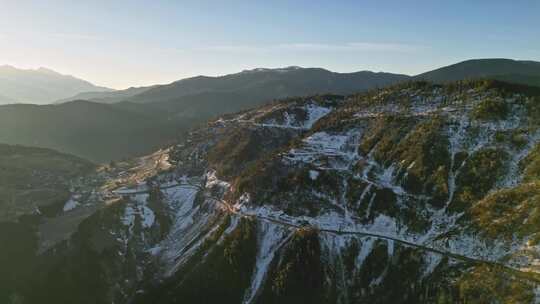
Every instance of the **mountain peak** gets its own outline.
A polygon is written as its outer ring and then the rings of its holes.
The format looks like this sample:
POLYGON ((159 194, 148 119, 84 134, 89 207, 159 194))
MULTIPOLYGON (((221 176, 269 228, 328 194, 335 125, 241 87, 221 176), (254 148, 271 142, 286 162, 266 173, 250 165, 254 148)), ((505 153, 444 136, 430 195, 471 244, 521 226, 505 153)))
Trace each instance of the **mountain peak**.
POLYGON ((286 66, 288 67, 278 68, 261 68, 247 69, 242 71, 241 73, 248 73, 267 72, 287 72, 292 71, 305 69, 305 68, 298 66, 286 66))
POLYGON ((23 103, 46 104, 84 92, 95 91, 110 91, 110 89, 96 86, 89 82, 70 75, 65 75, 45 67, 40 67, 36 69, 23 69, 8 65, 0 66, 0 78, 3 80, 0 83, 0 92, 5 98, 0 98, 0 104, 10 103, 5 100, 12 100, 23 103))
POLYGON ((15 68, 15 67, 11 65, 6 64, 4 65, 0 65, 0 71, 10 71, 17 70, 17 68, 15 68))
POLYGON ((57 72, 51 69, 44 67, 39 67, 36 71, 46 74, 55 75, 64 75, 62 74, 57 72))
POLYGON ((29 68, 19 68, 12 65, 6 64, 4 65, 0 65, 0 71, 21 72, 29 72, 27 73, 35 72, 44 73, 54 75, 63 75, 51 69, 44 67, 40 67, 35 69, 29 68))

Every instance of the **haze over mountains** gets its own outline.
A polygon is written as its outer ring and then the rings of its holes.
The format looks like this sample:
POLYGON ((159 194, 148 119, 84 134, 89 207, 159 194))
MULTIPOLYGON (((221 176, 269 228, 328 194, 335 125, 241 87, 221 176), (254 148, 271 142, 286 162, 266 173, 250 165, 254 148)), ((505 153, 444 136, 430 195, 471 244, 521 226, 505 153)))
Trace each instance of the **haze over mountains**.
POLYGON ((328 93, 346 95, 413 80, 424 80, 440 83, 465 79, 482 78, 492 78, 517 83, 540 86, 540 63, 531 61, 518 61, 506 59, 482 59, 462 62, 414 76, 364 71, 353 73, 336 73, 324 69, 291 67, 276 69, 255 69, 218 77, 201 76, 180 80, 169 84, 112 91, 94 86, 90 83, 43 69, 35 71, 23 71, 8 67, 0 68, 4 76, 0 81, 0 103, 10 103, 19 100, 31 100, 37 104, 55 101, 61 104, 42 106, 16 105, 0 106, 0 142, 50 148, 70 153, 98 162, 103 162, 148 153, 161 146, 175 140, 191 128, 213 117, 252 108, 275 100, 295 96, 303 96, 328 93), (34 84, 35 90, 25 90, 23 83, 34 84), (26 96, 14 94, 14 88, 27 92, 26 96), (61 93, 75 97, 52 98, 61 93), (17 75, 10 78, 4 75, 17 75))
POLYGON ((348 94, 393 84, 407 79, 406 75, 366 72, 340 74, 321 69, 305 69, 292 67, 283 69, 260 69, 219 77, 196 77, 182 80, 166 85, 144 88, 132 88, 127 90, 101 93, 84 93, 77 95, 77 100, 54 105, 39 106, 27 105, 0 106, 0 142, 44 147, 54 149, 84 157, 97 162, 106 162, 115 159, 148 153, 169 142, 196 125, 214 116, 251 108, 276 99, 292 96, 310 95, 329 92, 348 94), (83 102, 82 98, 91 100, 83 102))
POLYGON ((268 69, 260 68, 217 77, 201 76, 183 79, 169 84, 148 87, 134 88, 112 92, 96 92, 79 94, 65 101, 83 99, 92 101, 109 103, 120 101, 126 101, 138 103, 162 103, 175 102, 181 104, 191 99, 212 102, 212 100, 228 97, 244 100, 248 99, 251 106, 261 100, 265 101, 280 98, 332 92, 338 94, 349 94, 379 86, 383 86, 407 79, 409 76, 405 75, 388 73, 377 73, 366 71, 351 73, 338 73, 319 68, 286 67, 277 69, 268 69))
POLYGON ((109 103, 123 101, 128 101, 140 103, 163 102, 180 102, 188 98, 199 99, 211 99, 212 95, 223 94, 242 96, 247 95, 253 98, 253 92, 257 91, 263 97, 276 99, 293 96, 302 96, 312 94, 332 93, 346 95, 372 88, 384 86, 390 83, 407 80, 423 80, 441 83, 466 79, 489 78, 530 85, 540 85, 540 62, 505 59, 473 59, 440 68, 413 76, 401 74, 383 73, 377 73, 366 71, 351 73, 338 73, 319 68, 309 68, 291 67, 276 69, 270 69, 260 68, 218 77, 199 76, 180 80, 169 84, 135 88, 110 92, 85 92, 62 100, 67 101, 83 99, 91 101, 109 103))
POLYGON ((87 81, 76 78, 72 76, 61 74, 46 68, 41 68, 34 70, 30 70, 18 69, 8 65, 0 66, 0 104, 15 103, 20 103, 43 104, 51 103, 59 99, 66 98, 82 92, 95 91, 104 92, 112 89, 96 86, 87 81))
POLYGON ((132 87, 124 90, 108 91, 86 92, 80 93, 70 97, 58 100, 56 103, 60 103, 72 101, 77 100, 84 100, 97 102, 102 103, 111 103, 120 102, 125 100, 131 97, 144 92, 153 87, 151 86, 149 87, 132 87))

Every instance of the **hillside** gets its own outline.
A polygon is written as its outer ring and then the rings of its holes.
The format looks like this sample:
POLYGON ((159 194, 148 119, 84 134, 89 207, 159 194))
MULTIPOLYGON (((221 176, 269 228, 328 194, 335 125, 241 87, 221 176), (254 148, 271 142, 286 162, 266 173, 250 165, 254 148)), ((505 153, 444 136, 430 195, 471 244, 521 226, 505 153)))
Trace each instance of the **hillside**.
POLYGON ((308 68, 291 67, 279 69, 261 69, 249 70, 219 77, 210 77, 202 76, 180 80, 169 85, 157 86, 142 93, 127 99, 127 101, 138 103, 152 104, 157 107, 171 111, 181 116, 191 116, 204 115, 208 117, 254 107, 273 100, 294 96, 302 96, 326 93, 349 94, 377 87, 382 87, 405 80, 409 76, 386 73, 361 72, 353 73, 338 73, 316 68, 308 68))
POLYGON ((0 67, 0 95, 5 96, 5 99, 0 98, 0 104, 13 103, 13 102, 22 103, 44 104, 53 102, 59 99, 66 98, 82 92, 93 91, 111 91, 110 89, 96 86, 86 81, 70 76, 61 74, 45 68, 41 68, 34 70, 25 70, 6 65, 0 67))
POLYGON ((289 67, 277 69, 262 69, 247 70, 239 73, 216 77, 201 76, 180 80, 168 85, 158 86, 133 97, 129 101, 145 103, 170 101, 177 98, 187 96, 194 96, 205 93, 226 92, 239 94, 252 93, 256 91, 263 91, 259 93, 277 99, 292 96, 302 96, 308 94, 315 94, 332 92, 342 94, 348 94, 394 83, 406 79, 408 76, 388 73, 361 72, 351 73, 337 73, 318 68, 289 67))
POLYGON ((180 117, 198 117, 202 116, 206 119, 214 116, 254 107, 273 100, 294 96, 302 96, 326 93, 349 94, 364 91, 371 88, 382 87, 408 79, 408 76, 388 73, 376 73, 367 71, 352 73, 337 73, 318 68, 309 68, 289 67, 277 69, 255 69, 218 77, 201 76, 183 79, 166 85, 157 85, 149 87, 132 88, 113 92, 98 92, 84 93, 62 100, 65 101, 81 99, 98 102, 109 103, 124 101, 128 102, 149 104, 180 117))
POLYGON ((385 86, 406 80, 409 76, 389 73, 377 73, 366 71, 351 73, 338 73, 318 68, 286 67, 288 68, 268 69, 261 68, 218 77, 200 76, 179 80, 170 84, 133 88, 111 92, 85 92, 59 101, 85 100, 106 103, 112 103, 124 101, 138 103, 152 104, 157 107, 182 116, 211 115, 219 115, 257 106, 269 101, 286 97, 311 95, 325 93, 349 94, 364 91, 368 89, 385 86))
POLYGON ((55 209, 55 203, 64 203, 69 197, 71 179, 77 178, 92 170, 95 166, 89 162, 71 155, 64 154, 48 149, 6 145, 0 143, 0 222, 8 220, 15 220, 21 215, 55 209))
MULTIPOLYGON (((350 96, 328 95, 287 99, 241 113, 223 116, 196 130, 181 143, 147 157, 109 167, 101 175, 102 184, 76 188, 71 194, 83 208, 94 208, 74 231, 61 240, 51 237, 50 224, 38 227, 39 247, 32 279, 3 293, 30 303, 295 303, 538 303, 540 283, 539 213, 540 89, 490 81, 476 81, 436 85, 423 82, 409 83, 350 96), (86 200, 82 194, 92 192, 94 200, 86 200)), ((46 221, 60 226, 77 215, 78 206, 46 221)))
POLYGON ((415 76, 414 78, 418 80, 425 80, 440 83, 451 82, 466 79, 472 79, 487 78, 528 85, 536 86, 540 86, 540 62, 530 61, 522 61, 507 59, 477 59, 475 60, 470 60, 444 67, 415 76))
POLYGON ((0 108, 0 117, 2 112, 19 117, 18 121, 11 119, 0 123, 4 128, 0 133, 0 142, 41 146, 71 153, 99 162, 140 155, 172 142, 192 128, 212 118, 225 114, 256 107, 281 98, 329 93, 345 95, 405 82, 411 79, 426 79, 439 83, 457 80, 487 77, 511 82, 540 86, 540 64, 532 61, 518 61, 503 59, 484 59, 467 61, 419 75, 414 78, 404 75, 371 72, 335 73, 323 69, 291 67, 279 69, 258 69, 217 77, 200 76, 181 80, 170 84, 136 88, 111 92, 98 92, 82 93, 68 99, 81 98, 92 101, 92 106, 87 115, 82 114, 80 107, 79 114, 83 116, 80 122, 64 117, 69 116, 63 104, 56 108, 20 106, 16 112, 0 108), (41 132, 28 117, 36 117, 50 133, 41 132), (59 126, 59 117, 66 120, 65 126, 59 126), (100 107, 96 103, 112 104, 108 107, 100 107), (101 115, 95 120, 90 119, 93 115, 101 115), (157 134, 149 136, 138 136, 137 134, 157 134))
POLYGON ((145 154, 174 141, 190 129, 213 117, 253 107, 286 96, 311 94, 334 91, 344 93, 350 93, 374 87, 387 85, 403 79, 407 76, 381 73, 362 72, 349 74, 334 73, 320 69, 311 69, 289 68, 290 69, 248 71, 221 77, 199 77, 182 80, 169 85, 128 89, 123 91, 82 93, 75 96, 91 100, 91 102, 80 100, 48 106, 18 105, 0 106, 0 142, 46 147, 73 154, 98 162, 104 162, 145 154))
POLYGON ((124 101, 129 98, 142 93, 148 90, 154 86, 148 87, 133 87, 123 90, 112 91, 100 92, 85 92, 56 101, 56 103, 62 103, 72 101, 81 100, 85 100, 95 102, 110 104, 124 101))
POLYGON ((8 292, 16 286, 20 287, 27 283, 28 278, 31 274, 31 265, 35 260, 35 252, 37 248, 37 219, 42 216, 55 216, 61 213, 73 190, 77 188, 77 184, 93 171, 95 167, 92 163, 76 157, 45 149, 19 146, 12 146, 0 144, 0 241, 3 245, 0 254, 0 298, 1 303, 12 303, 8 292))
POLYGON ((0 106, 0 142, 43 147, 77 155, 98 162, 107 162, 121 158, 145 154, 150 152, 169 142, 174 141, 192 122, 185 119, 180 120, 168 120, 167 115, 162 112, 141 105, 124 103, 115 105, 111 105, 82 101, 76 101, 57 105, 10 105, 0 106))

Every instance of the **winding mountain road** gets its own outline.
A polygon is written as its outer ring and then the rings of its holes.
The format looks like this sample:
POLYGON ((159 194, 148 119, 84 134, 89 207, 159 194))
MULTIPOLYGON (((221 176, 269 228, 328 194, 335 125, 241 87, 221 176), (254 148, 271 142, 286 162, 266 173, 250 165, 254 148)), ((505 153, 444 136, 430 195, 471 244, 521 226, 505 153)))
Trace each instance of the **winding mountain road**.
MULTIPOLYGON (((496 261, 485 260, 473 257, 463 255, 439 249, 416 243, 395 237, 367 231, 356 231, 321 228, 308 223, 304 224, 300 224, 288 221, 278 218, 271 217, 259 214, 245 213, 240 209, 234 207, 223 199, 213 196, 205 192, 205 196, 223 207, 227 212, 241 217, 270 222, 271 223, 284 226, 295 229, 315 229, 320 232, 341 235, 355 235, 361 237, 371 237, 396 242, 403 245, 438 254, 450 258, 464 262, 471 263, 478 265, 486 265, 503 270, 524 280, 534 282, 540 285, 540 274, 536 272, 526 271, 512 267, 496 261)), ((183 183, 157 187, 150 189, 134 191, 129 192, 126 188, 126 192, 122 192, 114 191, 114 193, 122 195, 131 195, 144 194, 148 193, 154 189, 158 189, 162 190, 177 187, 189 187, 199 189, 197 190, 207 192, 205 187, 195 184, 183 183)))

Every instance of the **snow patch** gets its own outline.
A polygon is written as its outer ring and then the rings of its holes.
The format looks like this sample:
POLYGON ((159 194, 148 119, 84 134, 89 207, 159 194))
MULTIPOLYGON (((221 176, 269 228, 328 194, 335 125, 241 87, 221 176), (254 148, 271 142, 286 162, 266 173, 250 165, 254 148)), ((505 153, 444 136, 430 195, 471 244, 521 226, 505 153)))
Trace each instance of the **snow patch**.
POLYGON ((147 202, 149 195, 147 194, 139 194, 132 196, 132 202, 130 202, 126 205, 122 219, 122 223, 126 226, 128 226, 131 233, 135 223, 136 219, 139 219, 142 227, 146 229, 152 227, 155 221, 155 215, 153 211, 148 207, 147 202))
POLYGON ((352 130, 344 134, 330 134, 326 132, 318 132, 311 135, 303 140, 303 145, 299 148, 294 148, 284 155, 284 160, 290 163, 308 163, 313 165, 322 170, 332 169, 347 170, 358 157, 358 141, 361 135, 358 130, 352 130))
POLYGON ((362 266, 365 260, 373 250, 375 238, 370 237, 366 237, 362 242, 360 251, 356 259, 356 263, 360 268, 362 266))
POLYGON ((307 130, 311 129, 314 124, 319 120, 330 113, 333 109, 312 103, 311 103, 301 108, 306 114, 307 118, 303 121, 297 118, 297 116, 286 111, 283 113, 281 118, 282 122, 279 122, 274 119, 268 120, 264 122, 260 123, 255 123, 255 125, 264 127, 285 128, 290 129, 307 130))
POLYGON ((263 222, 259 222, 258 246, 258 250, 256 260, 256 265, 251 284, 244 297, 243 303, 252 303, 254 300, 266 276, 269 267, 274 258, 276 253, 290 238, 293 234, 288 230, 284 229, 281 225, 277 225, 273 223, 263 222))
POLYGON ((422 278, 423 278, 431 274, 441 262, 443 257, 441 254, 430 252, 425 252, 424 256, 423 257, 425 265, 422 274, 422 278))
POLYGON ((80 205, 80 203, 73 198, 71 198, 64 204, 63 211, 66 212, 70 211, 74 209, 80 205))
POLYGON ((306 110, 308 114, 308 118, 306 122, 304 124, 305 129, 309 129, 319 120, 330 113, 333 109, 320 106, 313 104, 309 104, 306 108, 306 110))
POLYGON ((216 174, 216 171, 212 170, 206 174, 206 183, 205 187, 208 188, 212 188, 218 186, 216 187, 226 188, 230 187, 230 184, 224 181, 220 180, 219 179, 216 174))

